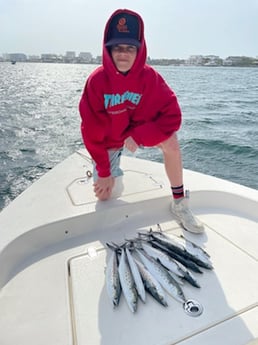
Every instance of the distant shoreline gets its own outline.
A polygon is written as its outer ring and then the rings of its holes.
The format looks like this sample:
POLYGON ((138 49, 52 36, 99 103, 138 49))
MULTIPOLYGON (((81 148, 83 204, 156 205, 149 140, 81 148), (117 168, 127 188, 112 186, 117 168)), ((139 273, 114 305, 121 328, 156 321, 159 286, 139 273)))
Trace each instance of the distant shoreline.
MULTIPOLYGON (((207 67, 218 68, 229 67, 241 67, 256 68, 258 67, 258 63, 252 64, 254 63, 248 64, 235 63, 233 64, 196 64, 178 63, 158 61, 147 61, 148 64, 154 66, 163 66, 184 67, 207 67)), ((0 61, 0 63, 5 64, 10 64, 14 65, 22 63, 43 64, 53 64, 80 65, 101 65, 101 63, 99 62, 78 62, 50 61, 0 61)))
MULTIPOLYGON (((224 66, 243 67, 258 67, 258 57, 240 56, 229 56, 224 59, 217 55, 190 55, 188 59, 172 58, 147 58, 147 63, 150 65, 171 66, 193 66, 216 67, 224 66)), ((0 62, 9 62, 13 64, 17 62, 46 63, 54 63, 77 64, 93 64, 100 65, 102 62, 102 56, 100 55, 95 57, 89 52, 80 52, 77 56, 75 51, 68 51, 63 55, 55 54, 27 55, 23 53, 11 53, 3 54, 0 58, 0 62)))

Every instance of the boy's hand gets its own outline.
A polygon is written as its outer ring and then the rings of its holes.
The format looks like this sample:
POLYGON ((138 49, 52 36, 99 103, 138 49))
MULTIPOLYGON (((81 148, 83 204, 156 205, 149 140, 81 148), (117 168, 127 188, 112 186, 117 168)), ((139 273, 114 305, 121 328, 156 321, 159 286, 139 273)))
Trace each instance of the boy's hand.
POLYGON ((111 175, 108 177, 98 177, 97 181, 93 184, 94 188, 95 196, 100 200, 106 200, 110 198, 114 184, 114 179, 111 175))

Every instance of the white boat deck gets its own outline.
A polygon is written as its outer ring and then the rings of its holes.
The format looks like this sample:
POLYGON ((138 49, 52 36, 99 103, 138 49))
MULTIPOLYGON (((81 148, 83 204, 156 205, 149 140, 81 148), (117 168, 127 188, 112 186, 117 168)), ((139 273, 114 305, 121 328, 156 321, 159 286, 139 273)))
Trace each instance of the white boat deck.
POLYGON ((162 164, 126 157, 121 158, 125 174, 123 178, 124 188, 122 195, 107 202, 97 202, 92 191, 92 179, 86 177, 85 171, 91 170, 91 164, 83 151, 69 157, 23 193, 0 214, 0 344, 39 345, 76 345, 125 345, 129 344, 168 345, 176 344, 185 345, 246 345, 258 336, 258 277, 257 273, 258 241, 258 191, 209 176, 185 170, 185 186, 191 190, 190 206, 205 225, 205 234, 195 235, 184 232, 173 219, 169 209, 169 187, 162 164), (183 288, 186 296, 198 301, 203 307, 203 313, 197 317, 187 315, 178 301, 168 296, 169 307, 161 307, 149 294, 145 305, 139 301, 137 312, 132 315, 123 297, 118 308, 114 310, 108 299, 105 284, 105 267, 109 254, 105 242, 120 242, 133 237, 140 230, 147 230, 158 223, 168 233, 184 234, 189 239, 204 247, 211 256, 214 271, 203 270, 203 274, 193 273, 202 287, 198 289, 186 283, 183 288))

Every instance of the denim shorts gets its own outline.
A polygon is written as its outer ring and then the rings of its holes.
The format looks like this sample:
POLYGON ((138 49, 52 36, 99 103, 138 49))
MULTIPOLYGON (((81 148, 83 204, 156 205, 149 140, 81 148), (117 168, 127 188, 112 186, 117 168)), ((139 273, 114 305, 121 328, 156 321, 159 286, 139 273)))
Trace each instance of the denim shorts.
MULTIPOLYGON (((115 150, 108 150, 110 165, 111 175, 114 177, 122 176, 123 175, 123 171, 120 167, 120 159, 122 154, 123 148, 115 150)), ((93 160, 93 178, 94 182, 97 180, 98 176, 95 163, 93 160)))

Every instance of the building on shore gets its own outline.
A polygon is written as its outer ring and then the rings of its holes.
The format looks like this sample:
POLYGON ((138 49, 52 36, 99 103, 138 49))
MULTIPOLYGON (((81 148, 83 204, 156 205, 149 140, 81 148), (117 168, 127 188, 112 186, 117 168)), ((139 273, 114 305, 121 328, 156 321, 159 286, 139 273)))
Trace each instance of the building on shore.
POLYGON ((80 63, 89 63, 93 62, 93 57, 91 53, 89 52, 80 52, 78 56, 77 61, 80 63))
POLYGON ((27 56, 23 53, 12 53, 7 55, 9 55, 9 61, 22 62, 26 62, 27 60, 27 56))

